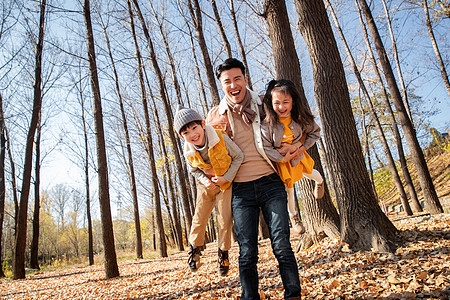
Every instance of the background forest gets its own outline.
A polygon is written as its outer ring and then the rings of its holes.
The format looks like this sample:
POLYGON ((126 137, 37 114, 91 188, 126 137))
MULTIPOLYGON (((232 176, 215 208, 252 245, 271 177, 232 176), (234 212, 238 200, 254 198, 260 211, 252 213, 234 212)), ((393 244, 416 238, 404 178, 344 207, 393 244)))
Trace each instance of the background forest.
MULTIPOLYGON (((310 1, 286 1, 283 12, 284 1, 209 0, 129 1, 77 1, 47 0, 34 1, 2 1, 0 35, 0 103, 1 131, 0 176, 0 274, 12 272, 13 264, 37 269, 44 265, 57 265, 76 261, 94 263, 94 254, 114 259, 127 255, 141 257, 154 255, 167 256, 168 252, 184 249, 194 209, 195 184, 188 174, 180 153, 181 142, 172 129, 172 116, 178 103, 194 108, 204 115, 220 100, 223 94, 214 76, 214 68, 228 57, 237 57, 248 66, 249 87, 262 94, 268 81, 286 74, 291 65, 281 66, 279 56, 284 42, 276 43, 276 27, 284 38, 292 36, 294 52, 301 68, 301 85, 310 107, 322 127, 326 121, 319 116, 328 113, 316 102, 320 94, 310 42, 305 33, 302 5, 310 1), (284 17, 289 21, 283 26, 275 23, 284 17)), ((414 196, 404 175, 394 175, 403 169, 402 158, 407 158, 411 167, 411 144, 407 142, 403 120, 393 103, 390 86, 380 74, 385 70, 363 13, 363 1, 324 0, 345 73, 353 116, 367 171, 378 193, 389 191, 388 204, 402 204, 407 214, 420 211, 413 198, 424 200, 416 178, 413 183, 418 193, 414 196), (396 176, 402 183, 394 183, 396 176)), ((417 139, 423 148, 433 143, 439 148, 441 165, 448 165, 448 113, 450 106, 450 88, 447 71, 450 59, 449 26, 450 9, 448 0, 381 0, 368 3, 394 72, 396 81, 417 139), (447 129, 447 142, 442 135, 447 129)), ((339 181, 326 154, 333 144, 325 135, 317 147, 328 184, 327 197, 338 207, 339 181)), ((309 212, 301 183, 298 187, 299 205, 309 212)), ((206 233, 208 242, 215 239, 214 216, 206 233)), ((441 183, 449 180, 448 168, 444 168, 441 183)), ((310 229, 316 228, 314 222, 305 217, 310 229)), ((21 272, 16 270, 14 278, 24 277, 21 272)), ((449 196, 447 190, 438 196, 449 196)))

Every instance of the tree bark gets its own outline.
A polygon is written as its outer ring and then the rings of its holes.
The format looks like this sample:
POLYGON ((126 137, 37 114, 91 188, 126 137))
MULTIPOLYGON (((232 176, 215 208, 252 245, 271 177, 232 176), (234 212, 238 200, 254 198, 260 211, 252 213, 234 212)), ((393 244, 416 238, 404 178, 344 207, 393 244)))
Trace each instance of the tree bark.
POLYGON ((30 267, 33 269, 40 269, 38 259, 39 242, 39 238, 40 210, 40 152, 41 130, 41 114, 40 114, 37 128, 36 141, 36 147, 35 170, 35 194, 34 209, 32 225, 32 238, 30 256, 30 267))
POLYGON ((393 243, 397 230, 380 208, 375 197, 365 165, 353 115, 343 66, 323 1, 305 0, 296 0, 295 4, 299 18, 299 28, 307 44, 313 68, 313 74, 316 99, 318 105, 326 147, 327 158, 330 168, 330 172, 334 182, 340 217, 340 223, 341 243, 347 243, 351 249, 358 250, 393 251, 393 243))
POLYGON ((200 48, 206 70, 207 78, 211 95, 211 105, 215 106, 219 104, 220 100, 213 68, 208 52, 206 43, 205 38, 203 33, 202 16, 201 9, 198 0, 188 0, 187 6, 188 6, 195 29, 197 34, 197 38, 200 48), (191 6, 193 1, 194 6, 195 7, 191 6))
POLYGON ((105 254, 105 270, 106 278, 113 278, 119 276, 115 246, 110 204, 107 158, 103 124, 103 116, 100 91, 95 54, 95 47, 91 19, 90 8, 90 4, 89 0, 84 0, 83 11, 86 29, 89 68, 94 105, 94 117, 96 133, 97 155, 98 169, 99 197, 101 217, 103 242, 105 254))
POLYGON ((223 43, 223 46, 227 55, 227 58, 232 58, 232 56, 231 47, 226 35, 221 19, 216 2, 215 0, 211 0, 212 5, 215 18, 223 43))
POLYGON ((427 0, 423 0, 423 8, 424 8, 426 24, 432 45, 439 65, 442 78, 443 78, 446 89, 449 96, 450 98, 450 84, 447 71, 446 70, 442 57, 435 38, 433 30, 429 13, 427 0))
POLYGON ((4 219, 6 187, 5 180, 5 168, 6 146, 6 140, 5 129, 6 125, 3 110, 3 98, 0 92, 0 278, 5 277, 3 269, 3 248, 4 244, 3 237, 3 227, 4 219))
POLYGON ((155 202, 156 217, 156 221, 158 229, 158 246, 161 257, 167 257, 167 247, 165 237, 161 206, 160 191, 158 181, 158 176, 156 166, 151 129, 147 100, 143 70, 142 59, 138 43, 136 36, 133 13, 130 1, 127 1, 128 5, 131 26, 133 39, 135 46, 136 56, 138 64, 138 74, 140 82, 142 102, 146 127, 146 150, 149 156, 150 167, 152 175, 152 185, 155 202))
POLYGON ((415 130, 412 125, 411 121, 408 116, 403 102, 389 61, 383 44, 370 10, 365 0, 358 0, 362 11, 374 41, 383 70, 391 95, 394 104, 407 142, 411 152, 412 159, 415 165, 421 187, 423 192, 426 209, 432 214, 442 213, 443 209, 438 198, 421 148, 417 139, 415 130))
POLYGON ((246 69, 247 83, 248 87, 252 90, 253 88, 248 65, 246 57, 245 49, 241 39, 238 27, 235 10, 234 7, 234 0, 230 0, 230 9, 233 25, 237 40, 241 56, 242 61, 246 69))
POLYGON ((17 221, 17 228, 14 252, 13 265, 13 279, 21 279, 25 278, 25 253, 26 245, 28 201, 30 188, 34 137, 40 114, 42 101, 42 93, 41 89, 42 77, 42 57, 44 38, 44 30, 45 18, 46 0, 42 0, 40 7, 40 16, 38 42, 36 46, 34 89, 34 94, 32 115, 27 136, 25 155, 24 167, 22 179, 22 187, 18 212, 17 221))
POLYGON ((104 32, 107 45, 108 51, 109 56, 114 75, 115 85, 116 92, 118 97, 122 120, 122 125, 124 130, 128 161, 127 163, 128 167, 128 175, 133 203, 133 211, 136 235, 136 257, 140 259, 143 258, 142 236, 141 229, 139 210, 139 204, 137 192, 136 182, 132 152, 129 133, 128 127, 128 123, 126 117, 123 101, 122 95, 119 84, 119 79, 117 71, 111 49, 109 37, 105 27, 102 23, 102 28, 104 32))
MULTIPOLYGON (((176 146, 178 142, 173 129, 173 116, 170 103, 167 97, 166 88, 162 73, 159 66, 154 49, 152 40, 150 36, 144 19, 142 14, 137 0, 133 0, 139 20, 140 20, 147 42, 153 67, 158 81, 160 96, 164 106, 168 123, 168 129, 169 136, 173 146, 174 154, 178 173, 181 183, 186 182, 180 153, 179 148, 176 146)), ((189 200, 187 189, 185 184, 181 184, 182 197, 186 220, 187 222, 188 228, 190 228, 192 221, 192 215, 190 211, 189 200)))
MULTIPOLYGON (((406 213, 408 216, 413 214, 411 208, 407 199, 407 196, 405 191, 395 164, 395 162, 390 149, 388 143, 377 114, 371 98, 362 78, 361 74, 355 61, 345 38, 340 27, 336 16, 333 9, 330 4, 328 0, 325 0, 325 3, 329 6, 339 34, 341 38, 345 48, 351 64, 361 90, 362 90, 364 97, 366 98, 373 121, 378 132, 378 135, 384 150, 384 152, 388 160, 388 166, 402 204, 406 213)), ((364 126, 363 131, 367 130, 364 126)), ((361 99, 360 101, 361 107, 362 107, 361 99)), ((365 112, 362 110, 363 116, 365 112)), ((371 182, 373 183, 373 179, 371 182)))
MULTIPOLYGON (((306 98, 302 84, 301 71, 290 26, 289 18, 287 12, 286 4, 282 1, 269 0, 265 2, 265 6, 263 16, 267 23, 269 31, 269 36, 272 43, 273 54, 277 78, 282 78, 291 80, 296 86, 304 104, 309 110, 309 105, 306 98)), ((325 194, 323 198, 316 200, 313 195, 314 183, 309 180, 300 180, 299 184, 302 200, 306 232, 302 237, 301 248, 305 248, 312 245, 311 241, 318 241, 326 236, 333 237, 339 237, 339 218, 336 209, 332 203, 326 183, 325 184, 325 194)), ((315 169, 324 175, 318 151, 316 144, 307 151, 315 161, 315 169)))

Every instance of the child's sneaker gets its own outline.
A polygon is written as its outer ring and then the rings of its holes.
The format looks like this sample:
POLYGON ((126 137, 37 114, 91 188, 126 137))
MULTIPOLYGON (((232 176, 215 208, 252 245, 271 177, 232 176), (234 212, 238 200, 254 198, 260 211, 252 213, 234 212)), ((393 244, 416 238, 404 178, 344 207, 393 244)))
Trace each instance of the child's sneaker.
POLYGON ((305 227, 304 227, 300 218, 299 214, 294 214, 296 215, 291 216, 291 222, 293 231, 297 234, 301 234, 305 233, 305 227))
POLYGON ((222 251, 219 247, 218 252, 218 264, 219 274, 222 276, 226 276, 229 270, 229 264, 228 251, 222 251))
POLYGON ((323 183, 315 183, 314 195, 316 199, 321 199, 324 195, 324 181, 321 182, 323 183))
POLYGON ((188 259, 188 263, 190 270, 194 272, 197 271, 200 265, 200 251, 199 247, 195 247, 191 245, 190 244, 190 248, 188 252, 189 256, 188 259))

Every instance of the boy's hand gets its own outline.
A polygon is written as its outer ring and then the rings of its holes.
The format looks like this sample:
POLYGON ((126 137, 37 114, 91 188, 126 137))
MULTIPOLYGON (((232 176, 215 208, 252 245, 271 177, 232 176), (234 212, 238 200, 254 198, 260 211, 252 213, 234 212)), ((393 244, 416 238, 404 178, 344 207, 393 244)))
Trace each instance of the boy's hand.
POLYGON ((220 186, 229 182, 229 181, 224 178, 221 176, 215 176, 211 178, 211 181, 216 185, 220 186))
POLYGON ((216 188, 216 186, 210 179, 206 185, 205 185, 207 189, 210 189, 211 190, 216 188))

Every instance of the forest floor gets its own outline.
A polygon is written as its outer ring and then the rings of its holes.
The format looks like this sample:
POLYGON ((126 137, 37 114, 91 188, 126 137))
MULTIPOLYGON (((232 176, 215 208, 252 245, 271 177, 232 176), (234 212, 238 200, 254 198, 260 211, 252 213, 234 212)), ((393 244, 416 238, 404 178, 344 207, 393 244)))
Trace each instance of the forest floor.
MULTIPOLYGON (((424 215, 398 218, 393 221, 403 242, 394 253, 352 252, 344 248, 339 252, 339 240, 328 238, 308 249, 296 253, 301 281, 303 299, 450 299, 450 214, 441 214, 436 216, 424 215)), ((27 274, 26 279, 13 281, 9 278, 0 280, 0 299, 239 299, 240 289, 238 270, 238 246, 234 242, 230 254, 231 267, 228 276, 220 277, 217 272, 217 244, 213 243, 207 245, 202 257, 202 265, 196 273, 191 273, 187 266, 187 252, 178 252, 166 258, 130 260, 119 262, 120 277, 106 280, 103 265, 99 264, 93 266, 70 268, 27 274)), ((276 261, 268 240, 261 240, 259 250, 259 261, 258 265, 260 292, 263 299, 283 299, 283 291, 276 261)), ((298 237, 292 236, 293 249, 298 244, 298 237)))

